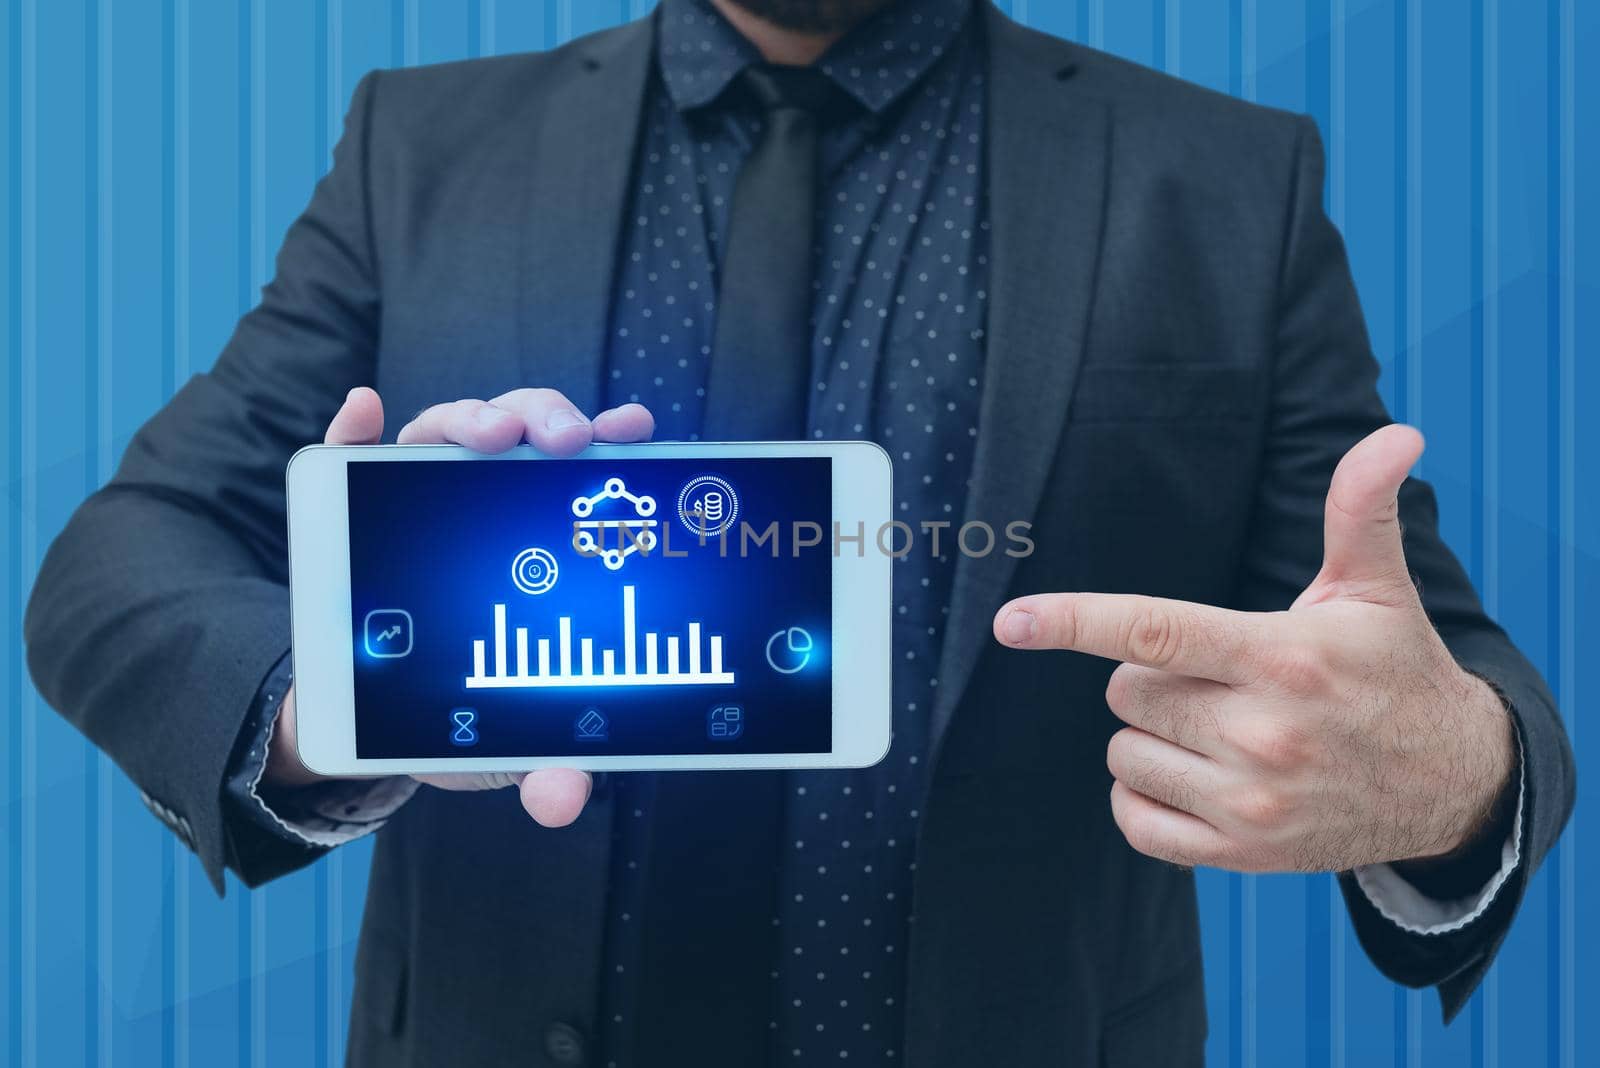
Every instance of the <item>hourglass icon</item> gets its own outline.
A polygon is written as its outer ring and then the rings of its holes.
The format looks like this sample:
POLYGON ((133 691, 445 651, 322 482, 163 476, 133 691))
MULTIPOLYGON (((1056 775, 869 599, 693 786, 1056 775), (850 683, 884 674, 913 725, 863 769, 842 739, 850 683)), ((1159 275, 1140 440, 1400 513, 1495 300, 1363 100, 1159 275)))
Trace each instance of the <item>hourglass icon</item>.
POLYGON ((450 716, 454 726, 451 733, 451 741, 455 746, 464 747, 475 745, 480 740, 475 725, 478 715, 475 709, 467 708, 458 708, 451 711, 450 716))

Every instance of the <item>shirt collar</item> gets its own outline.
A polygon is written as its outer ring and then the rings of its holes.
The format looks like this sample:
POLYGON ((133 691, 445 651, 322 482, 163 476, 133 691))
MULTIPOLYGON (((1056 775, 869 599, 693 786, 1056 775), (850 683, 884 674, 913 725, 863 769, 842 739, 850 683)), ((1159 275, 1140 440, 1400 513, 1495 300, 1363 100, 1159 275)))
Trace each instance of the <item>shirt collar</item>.
MULTIPOLYGON (((947 51, 967 24, 973 0, 897 0, 837 41, 817 62, 817 67, 873 114, 883 112, 918 82, 947 51)), ((714 9, 709 0, 662 0, 659 10, 657 58, 667 92, 679 111, 695 109, 713 102, 747 65, 762 61, 758 51, 714 9)))

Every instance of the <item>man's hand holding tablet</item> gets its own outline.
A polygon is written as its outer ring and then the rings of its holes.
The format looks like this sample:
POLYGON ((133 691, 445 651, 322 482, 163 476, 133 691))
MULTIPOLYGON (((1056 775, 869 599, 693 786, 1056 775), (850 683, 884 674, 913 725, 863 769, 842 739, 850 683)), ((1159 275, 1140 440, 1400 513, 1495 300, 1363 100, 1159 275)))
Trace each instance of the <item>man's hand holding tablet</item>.
MULTIPOLYGON (((438 788, 476 790, 518 785, 526 811, 545 827, 565 826, 580 815, 591 785, 588 769, 644 770, 863 766, 881 758, 889 737, 889 556, 878 551, 879 529, 891 519, 889 462, 877 447, 856 443, 647 444, 655 423, 646 408, 632 403, 587 418, 557 390, 521 388, 489 401, 463 400, 427 408, 398 433, 397 448, 303 450, 289 466, 290 544, 295 636, 295 687, 283 701, 266 772, 279 785, 379 774, 407 774, 438 788)), ((326 446, 374 446, 382 439, 383 409, 376 392, 353 390, 326 431, 326 446)))
MULTIPOLYGON (((557 390, 528 388, 511 391, 489 401, 467 399, 436 405, 418 414, 397 435, 400 444, 458 444, 486 454, 500 453, 525 442, 552 456, 572 456, 593 442, 648 442, 654 430, 654 418, 643 405, 629 404, 587 418, 557 390)), ((462 790, 495 789, 518 783, 523 806, 534 820, 547 827, 562 827, 579 817, 593 784, 589 772, 565 768, 542 768, 529 773, 441 773, 416 775, 420 781, 444 789, 462 790)), ((353 389, 326 430, 326 445, 376 445, 381 439, 385 419, 381 398, 370 388, 353 389)), ((282 785, 310 784, 323 778, 302 765, 297 750, 295 694, 291 686, 280 710, 267 763, 266 777, 282 785)))

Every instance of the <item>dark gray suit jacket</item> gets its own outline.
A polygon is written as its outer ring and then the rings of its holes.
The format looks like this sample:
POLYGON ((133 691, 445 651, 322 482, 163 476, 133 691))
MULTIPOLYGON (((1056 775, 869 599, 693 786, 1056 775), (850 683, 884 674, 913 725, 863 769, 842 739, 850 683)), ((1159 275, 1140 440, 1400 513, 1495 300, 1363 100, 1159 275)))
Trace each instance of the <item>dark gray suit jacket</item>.
MULTIPOLYGON (((1206 1030, 1193 876, 1133 852, 1110 820, 1105 746, 1116 725, 1103 700, 1110 664, 1072 654, 1018 654, 991 641, 990 616, 1009 595, 1054 589, 1138 592, 1257 609, 1285 608, 1319 567, 1323 497, 1340 454, 1387 418, 1340 238, 1321 211, 1322 153, 1310 121, 1238 102, 1022 28, 986 7, 992 93, 987 161, 993 224, 992 305, 971 515, 996 524, 1031 517, 1038 550, 1022 562, 1000 553, 960 562, 935 717, 937 751, 919 848, 906 1060, 930 1066, 1198 1063, 1206 1030)), ((47 555, 27 619, 30 662, 42 694, 106 751, 184 832, 220 889, 224 863, 255 883, 313 858, 227 818, 219 788, 251 696, 288 647, 283 468, 292 451, 319 436, 351 386, 376 385, 396 425, 428 403, 533 384, 559 387, 586 411, 596 407, 611 277, 652 37, 639 22, 550 52, 370 75, 358 87, 334 167, 284 241, 275 278, 209 373, 195 377, 135 438, 113 483, 88 500, 47 555)), ((604 788, 572 829, 538 829, 508 796, 421 792, 379 836, 359 956, 350 1059, 360 1065, 584 1063, 594 1021, 614 805, 604 788)), ((1555 840, 1573 801, 1573 765, 1555 708, 1537 673, 1488 619, 1438 533, 1430 490, 1412 481, 1402 495, 1407 554, 1433 619, 1459 661, 1495 683, 1514 706, 1527 760, 1525 861, 1485 918, 1451 936, 1409 936, 1349 893, 1355 927, 1380 969, 1404 983, 1439 985, 1447 1013, 1459 1008, 1501 942, 1529 875, 1555 840)), ((724 960, 728 939, 705 941, 689 900, 664 895, 642 919, 662 945, 639 1024, 653 1064, 758 1064, 769 1008, 736 981, 766 962, 724 960)), ((657 827, 664 849, 681 828, 657 827)))

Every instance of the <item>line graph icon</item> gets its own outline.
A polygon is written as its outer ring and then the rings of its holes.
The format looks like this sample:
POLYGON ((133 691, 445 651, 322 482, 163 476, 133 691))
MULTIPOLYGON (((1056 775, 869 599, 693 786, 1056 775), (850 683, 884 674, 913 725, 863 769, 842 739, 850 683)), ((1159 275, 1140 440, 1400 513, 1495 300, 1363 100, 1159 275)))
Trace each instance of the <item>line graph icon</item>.
POLYGON ((585 555, 598 556, 609 570, 620 570, 628 556, 639 551, 650 552, 658 542, 654 529, 658 521, 653 518, 657 505, 654 496, 630 493, 621 477, 610 477, 596 495, 576 497, 572 502, 571 511, 575 518, 573 547, 585 555), (629 518, 605 519, 592 518, 598 505, 612 500, 623 500, 632 505, 635 515, 629 518))
POLYGON ((515 627, 514 644, 508 649, 506 604, 494 604, 492 638, 472 640, 473 670, 463 681, 467 689, 518 689, 572 687, 629 687, 691 685, 733 685, 736 673, 724 668, 722 635, 703 636, 700 621, 687 622, 687 635, 661 635, 654 631, 644 633, 640 642, 636 624, 636 591, 633 585, 624 585, 621 663, 616 649, 599 649, 598 663, 593 637, 574 637, 573 617, 559 616, 554 647, 550 637, 538 637, 533 648, 536 659, 530 659, 529 628, 515 627))
POLYGON ((411 614, 403 609, 375 609, 367 613, 363 622, 364 645, 368 655, 378 659, 393 659, 407 657, 413 649, 413 627, 411 614))

